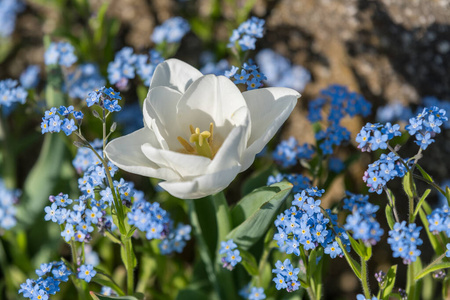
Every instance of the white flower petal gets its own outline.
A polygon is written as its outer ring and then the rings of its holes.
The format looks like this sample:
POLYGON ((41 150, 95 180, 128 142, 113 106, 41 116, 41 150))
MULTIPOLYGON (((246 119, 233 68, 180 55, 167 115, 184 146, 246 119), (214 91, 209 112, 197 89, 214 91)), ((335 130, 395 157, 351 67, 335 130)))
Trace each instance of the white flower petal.
POLYGON ((175 59, 169 59, 159 64, 156 68, 151 80, 150 89, 159 86, 165 86, 171 88, 180 92, 183 93, 187 90, 187 88, 197 79, 204 75, 199 71, 185 62, 175 59))
POLYGON ((206 174, 201 176, 183 179, 187 181, 167 181, 159 183, 160 186, 174 196, 183 199, 196 199, 220 192, 221 191, 228 186, 240 171, 240 166, 236 166, 229 169, 223 169, 211 174, 206 174))
POLYGON ((144 102, 143 111, 145 124, 155 132, 161 145, 161 148, 175 150, 181 148, 181 146, 177 140, 177 136, 183 135, 183 133, 177 125, 177 103, 180 99, 182 95, 181 93, 168 87, 159 86, 149 90, 147 97, 144 102))
POLYGON ((156 144, 158 143, 154 133, 148 128, 145 127, 132 133, 112 140, 105 148, 105 152, 109 160, 121 169, 133 173, 145 176, 158 178, 166 180, 179 180, 180 176, 171 169, 161 168, 157 165, 149 160, 141 151, 141 146, 143 143, 156 144))
POLYGON ((206 173, 207 168, 211 162, 211 159, 198 155, 186 154, 173 151, 160 149, 156 148, 150 144, 143 144, 141 148, 145 156, 159 166, 165 168, 169 168, 173 170, 178 173, 181 177, 198 176, 206 173))
POLYGON ((195 81, 188 89, 181 98, 177 106, 177 109, 180 120, 180 125, 187 128, 191 124, 203 130, 208 130, 210 122, 214 122, 216 132, 224 137, 231 131, 230 117, 241 107, 246 106, 246 102, 241 93, 234 83, 224 76, 206 75, 195 81))
POLYGON ((247 147, 242 160, 242 171, 246 170, 253 163, 255 155, 260 152, 290 115, 296 104, 298 99, 301 95, 296 91, 292 89, 274 87, 276 88, 266 88, 253 90, 244 92, 243 95, 250 111, 251 121, 251 135, 248 141, 247 147))

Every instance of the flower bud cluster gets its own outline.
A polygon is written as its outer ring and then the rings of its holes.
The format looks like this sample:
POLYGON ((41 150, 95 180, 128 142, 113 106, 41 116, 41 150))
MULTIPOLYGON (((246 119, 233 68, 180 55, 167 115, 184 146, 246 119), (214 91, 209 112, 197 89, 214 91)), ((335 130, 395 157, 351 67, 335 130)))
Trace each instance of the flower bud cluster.
POLYGON ((46 264, 41 264, 39 269, 36 270, 36 274, 40 277, 37 280, 27 279, 26 282, 21 284, 20 287, 19 294, 23 294, 23 297, 28 298, 32 300, 37 299, 44 300, 48 300, 50 295, 54 295, 61 290, 59 286, 61 282, 68 282, 69 277, 72 273, 61 260, 60 262, 53 262, 46 264))
POLYGON ((80 125, 82 121, 84 114, 80 111, 75 111, 73 106, 66 107, 64 106, 60 106, 59 109, 53 106, 50 110, 46 111, 41 123, 41 130, 42 134, 49 132, 51 133, 58 132, 62 131, 68 136, 78 129, 77 125, 75 125, 74 119, 68 118, 72 115, 76 120, 78 125, 80 125))
POLYGON ((237 246, 233 241, 231 238, 230 240, 221 242, 221 247, 219 251, 220 256, 221 255, 225 255, 221 258, 221 262, 223 263, 223 268, 226 268, 231 271, 237 264, 238 263, 242 261, 242 257, 240 256, 240 252, 237 248, 237 246))
POLYGON ((402 221, 401 223, 395 223, 393 229, 389 231, 389 237, 387 241, 390 245, 393 252, 393 257, 401 257, 404 264, 409 264, 412 262, 416 261, 417 257, 421 255, 421 251, 416 247, 422 245, 423 241, 419 238, 421 227, 413 223, 407 225, 406 221, 402 221))

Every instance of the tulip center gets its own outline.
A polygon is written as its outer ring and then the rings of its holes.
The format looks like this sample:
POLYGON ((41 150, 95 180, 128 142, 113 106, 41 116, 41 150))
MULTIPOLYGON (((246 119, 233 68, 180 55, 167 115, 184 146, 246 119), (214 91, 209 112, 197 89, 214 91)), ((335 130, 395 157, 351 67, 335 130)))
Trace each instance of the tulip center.
POLYGON ((189 142, 183 138, 179 136, 177 138, 180 143, 188 153, 193 154, 204 156, 211 159, 215 156, 215 151, 213 151, 213 131, 214 127, 213 123, 210 123, 209 131, 200 131, 199 126, 194 129, 193 125, 190 125, 190 129, 191 135, 189 139, 189 142), (194 143, 194 146, 190 145, 194 143))

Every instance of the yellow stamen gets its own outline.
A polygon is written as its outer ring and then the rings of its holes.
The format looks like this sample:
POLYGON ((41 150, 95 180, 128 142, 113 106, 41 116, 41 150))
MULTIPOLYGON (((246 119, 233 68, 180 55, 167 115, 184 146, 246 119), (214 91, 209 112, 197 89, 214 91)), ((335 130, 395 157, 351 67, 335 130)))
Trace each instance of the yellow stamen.
POLYGON ((214 127, 213 123, 210 122, 209 131, 200 131, 200 128, 190 125, 189 128, 191 135, 189 139, 189 142, 183 138, 179 136, 177 138, 180 143, 186 151, 190 154, 195 154, 207 157, 211 159, 213 158, 216 151, 213 150, 213 135, 214 127), (196 144, 193 148, 190 143, 196 144))
POLYGON ((195 150, 186 140, 181 137, 177 137, 177 138, 180 143, 185 149, 186 151, 190 153, 194 153, 195 151, 195 150))

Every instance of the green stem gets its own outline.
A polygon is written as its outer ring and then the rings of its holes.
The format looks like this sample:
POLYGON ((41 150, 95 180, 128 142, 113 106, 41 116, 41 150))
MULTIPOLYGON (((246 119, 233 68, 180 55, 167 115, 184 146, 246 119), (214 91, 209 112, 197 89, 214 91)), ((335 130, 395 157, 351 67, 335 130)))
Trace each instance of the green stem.
POLYGON ((190 223, 191 223, 198 247, 201 259, 203 260, 207 274, 209 280, 213 286, 217 294, 220 295, 220 286, 217 279, 216 275, 214 271, 213 263, 209 254, 208 246, 207 246, 206 242, 203 237, 201 228, 198 216, 196 212, 195 205, 195 200, 190 199, 186 201, 188 201, 189 209, 189 213, 190 223))
POLYGON ((75 274, 72 276, 72 280, 77 290, 78 296, 80 300, 86 300, 86 290, 82 285, 84 284, 77 278, 76 271, 77 273, 78 263, 78 259, 76 245, 74 240, 73 239, 70 241, 70 245, 72 257, 72 267, 74 271, 75 274))
POLYGON ((427 179, 415 174, 412 174, 413 177, 427 183, 428 184, 432 186, 437 190, 443 195, 445 196, 446 194, 443 189, 436 184, 437 183, 432 182, 427 179))
POLYGON ((126 255, 127 265, 126 263, 127 269, 127 291, 128 295, 133 295, 134 293, 134 266, 132 244, 131 238, 128 238, 124 240, 124 247, 126 255))
POLYGON ((229 208, 228 204, 223 192, 218 193, 210 196, 212 198, 216 216, 218 231, 217 248, 217 252, 220 248, 220 244, 222 240, 223 242, 230 231, 232 226, 231 223, 229 208))
POLYGON ((368 299, 372 298, 371 297, 371 294, 369 286, 368 281, 367 261, 362 257, 361 258, 361 281, 365 298, 368 299))
POLYGON ((407 281, 408 279, 407 286, 407 291, 408 299, 410 299, 414 300, 415 298, 415 281, 414 276, 415 278, 414 269, 414 262, 411 262, 408 266, 408 272, 407 281))

